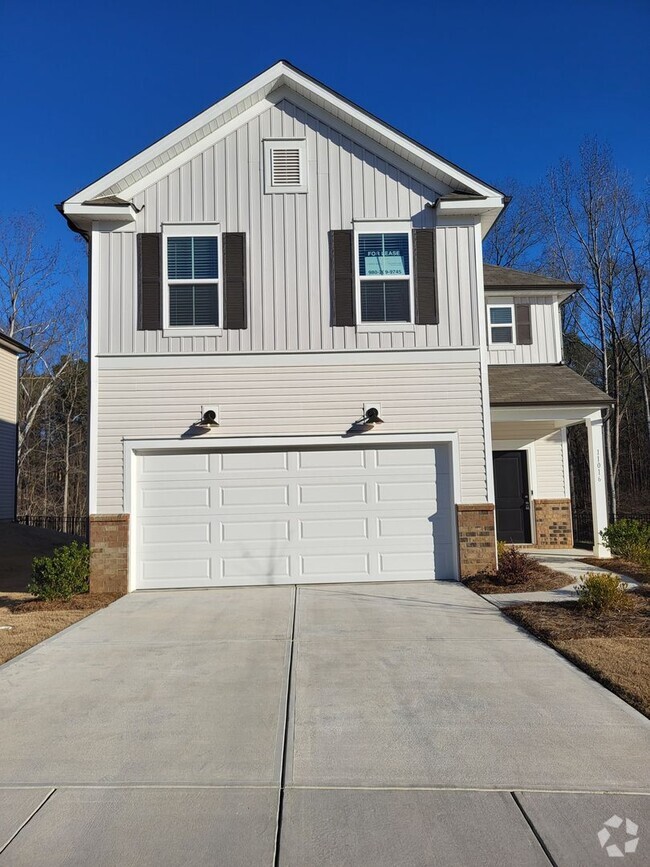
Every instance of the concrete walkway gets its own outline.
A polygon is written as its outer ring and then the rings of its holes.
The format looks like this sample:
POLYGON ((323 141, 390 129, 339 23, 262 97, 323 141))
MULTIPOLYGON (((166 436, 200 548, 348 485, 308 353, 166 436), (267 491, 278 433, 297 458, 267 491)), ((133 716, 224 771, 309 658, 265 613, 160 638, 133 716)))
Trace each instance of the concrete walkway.
POLYGON ((560 551, 528 550, 525 553, 542 564, 555 571, 565 574, 570 581, 566 586, 551 591, 535 591, 515 593, 500 593, 484 594, 484 598, 501 608, 527 602, 551 602, 576 601, 575 589, 586 574, 594 572, 600 572, 617 575, 630 589, 638 586, 638 582, 626 576, 603 567, 596 567, 581 560, 579 556, 585 556, 585 552, 575 549, 560 551))
MULTIPOLYGON (((648 857, 650 818, 649 721, 503 617, 497 609, 459 584, 414 583, 252 588, 137 594, 124 598, 1 668, 0 865, 259 865, 355 867, 514 865, 594 865, 611 863, 596 834, 615 813, 640 825, 639 864, 648 857)), ((612 840, 626 839, 624 830, 611 828, 612 840)))

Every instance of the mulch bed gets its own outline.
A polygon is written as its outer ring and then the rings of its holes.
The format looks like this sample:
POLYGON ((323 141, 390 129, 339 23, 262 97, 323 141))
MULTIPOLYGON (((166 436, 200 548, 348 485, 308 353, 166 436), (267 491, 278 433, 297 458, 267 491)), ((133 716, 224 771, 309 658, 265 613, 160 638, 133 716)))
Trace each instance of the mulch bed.
POLYGON ((566 575, 551 569, 539 563, 535 563, 531 574, 525 579, 521 580, 517 583, 499 583, 499 578, 495 574, 482 573, 463 579, 465 584, 476 593, 482 594, 528 592, 552 590, 567 586, 571 583, 571 579, 566 575))
POLYGON ((602 559, 591 557, 586 557, 581 560, 600 569, 600 568, 619 573, 641 583, 650 584, 650 570, 632 562, 618 558, 602 559))
POLYGON ((630 593, 635 602, 632 608, 619 612, 610 612, 597 615, 579 606, 578 602, 532 603, 519 604, 502 609, 502 613, 558 651, 583 670, 645 715, 650 717, 650 587, 644 587, 630 593))

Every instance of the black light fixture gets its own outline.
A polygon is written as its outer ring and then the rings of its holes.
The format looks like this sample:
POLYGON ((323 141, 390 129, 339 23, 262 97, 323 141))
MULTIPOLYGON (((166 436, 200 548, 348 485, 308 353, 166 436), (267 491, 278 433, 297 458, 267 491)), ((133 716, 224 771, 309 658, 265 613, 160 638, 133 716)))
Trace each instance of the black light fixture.
POLYGON ((383 420, 380 416, 380 405, 364 404, 363 416, 352 424, 348 431, 348 434, 355 434, 367 432, 373 430, 376 424, 384 424, 383 420))
POLYGON ((379 410, 376 406, 371 406, 366 409, 364 416, 364 421, 368 424, 374 425, 375 424, 383 424, 383 419, 380 418, 379 414, 379 410))
POLYGON ((219 426, 218 417, 218 409, 215 407, 201 407, 201 417, 199 421, 194 423, 193 427, 197 428, 201 432, 205 432, 219 426))

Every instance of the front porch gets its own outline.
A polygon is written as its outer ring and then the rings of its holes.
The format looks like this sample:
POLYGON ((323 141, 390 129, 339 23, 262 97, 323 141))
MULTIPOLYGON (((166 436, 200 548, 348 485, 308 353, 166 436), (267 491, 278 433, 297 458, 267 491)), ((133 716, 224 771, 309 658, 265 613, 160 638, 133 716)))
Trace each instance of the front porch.
POLYGON ((609 551, 602 543, 600 532, 607 526, 608 518, 603 429, 605 416, 612 400, 586 380, 563 365, 503 365, 490 367, 491 419, 497 539, 533 549, 570 551, 574 545, 571 492, 566 429, 575 425, 585 425, 587 433, 594 557, 609 557, 609 551))

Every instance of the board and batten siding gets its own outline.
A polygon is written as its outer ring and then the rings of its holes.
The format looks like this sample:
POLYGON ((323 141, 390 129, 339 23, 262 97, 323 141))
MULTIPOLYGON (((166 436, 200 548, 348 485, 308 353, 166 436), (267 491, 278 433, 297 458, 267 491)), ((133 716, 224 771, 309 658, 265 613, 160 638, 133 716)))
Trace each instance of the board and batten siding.
POLYGON ((0 521, 13 520, 15 515, 16 453, 17 419, 17 373, 18 357, 14 354, 0 348, 0 521))
POLYGON ((331 327, 328 231, 352 228, 352 219, 409 219, 413 228, 434 226, 434 211, 427 206, 441 193, 378 156, 351 128, 349 137, 284 98, 133 197, 138 208, 137 231, 158 232, 162 223, 216 221, 222 231, 247 233, 249 326, 246 330, 225 330, 221 335, 180 337, 136 330, 136 235, 129 231, 98 231, 94 235, 99 274, 99 330, 96 354, 180 353, 462 347, 479 345, 479 321, 477 307, 475 226, 471 225, 439 225, 436 232, 437 264, 440 324, 415 326, 403 330, 367 333, 352 327, 331 327), (307 138, 308 193, 264 194, 263 139, 282 136, 307 138))
MULTIPOLYGON (((510 349, 501 349, 494 345, 489 345, 489 364, 532 364, 559 363, 562 359, 561 331, 559 325, 560 310, 557 301, 551 296, 509 297, 501 296, 497 297, 487 294, 486 304, 508 304, 521 303, 530 305, 532 343, 528 345, 518 345, 510 349)), ((485 316, 489 323, 489 316, 485 316)))
POLYGON ((382 434, 410 432, 459 432, 462 498, 466 502, 485 502, 487 497, 480 368, 479 362, 434 362, 406 364, 349 363, 310 365, 306 357, 304 366, 225 366, 206 359, 205 366, 167 366, 163 368, 139 367, 135 358, 128 367, 98 366, 98 419, 97 513, 120 513, 123 509, 123 439, 177 437, 187 434, 192 423, 198 420, 201 405, 218 404, 220 419, 219 433, 204 436, 202 441, 218 443, 220 435, 288 436, 294 434, 344 434, 361 415, 363 400, 380 401, 384 423, 379 429, 382 434))
POLYGON ((527 422, 493 422, 492 427, 493 449, 498 450, 523 447, 532 445, 534 452, 536 478, 528 480, 535 499, 552 499, 570 497, 570 482, 566 474, 566 440, 564 430, 555 428, 551 423, 527 422))

